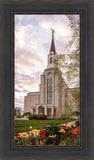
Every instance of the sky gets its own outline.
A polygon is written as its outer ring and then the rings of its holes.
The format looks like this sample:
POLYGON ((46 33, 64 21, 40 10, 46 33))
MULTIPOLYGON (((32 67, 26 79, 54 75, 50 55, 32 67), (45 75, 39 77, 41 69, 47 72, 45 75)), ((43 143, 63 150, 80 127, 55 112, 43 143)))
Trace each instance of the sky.
POLYGON ((24 96, 26 96, 28 92, 32 92, 39 91, 40 77, 44 70, 47 66, 47 55, 49 54, 51 43, 52 37, 51 32, 51 28, 55 29, 55 34, 54 38, 56 51, 58 54, 70 54, 71 52, 71 48, 67 48, 66 46, 68 42, 68 41, 72 39, 72 31, 69 24, 69 21, 66 15, 25 15, 19 14, 21 15, 15 15, 15 107, 20 107, 23 111, 24 105, 24 96))

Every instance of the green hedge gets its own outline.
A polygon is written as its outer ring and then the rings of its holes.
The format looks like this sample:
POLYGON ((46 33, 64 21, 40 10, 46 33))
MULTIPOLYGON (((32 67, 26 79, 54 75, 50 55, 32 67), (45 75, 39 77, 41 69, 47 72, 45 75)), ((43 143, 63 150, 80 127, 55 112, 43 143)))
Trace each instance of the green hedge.
POLYGON ((17 118, 22 118, 22 115, 18 114, 20 115, 16 115, 17 118))
POLYGON ((31 112, 26 112, 23 114, 23 118, 25 115, 27 117, 31 116, 31 112))
POLYGON ((72 113, 72 115, 76 115, 76 116, 80 114, 80 112, 78 111, 76 111, 72 113))
POLYGON ((32 114, 34 115, 30 115, 29 118, 28 116, 29 120, 47 120, 47 116, 45 115, 38 115, 40 114, 36 115, 38 114, 32 114))

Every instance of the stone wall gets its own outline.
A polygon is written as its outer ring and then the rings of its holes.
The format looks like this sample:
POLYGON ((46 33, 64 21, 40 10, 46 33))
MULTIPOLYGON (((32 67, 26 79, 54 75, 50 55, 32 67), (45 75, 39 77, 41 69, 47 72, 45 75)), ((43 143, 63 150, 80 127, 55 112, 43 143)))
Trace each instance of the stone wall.
POLYGON ((31 92, 27 94, 28 95, 24 97, 24 112, 29 112, 33 113, 33 109, 36 108, 36 104, 39 104, 40 102, 40 93, 38 92, 31 92))

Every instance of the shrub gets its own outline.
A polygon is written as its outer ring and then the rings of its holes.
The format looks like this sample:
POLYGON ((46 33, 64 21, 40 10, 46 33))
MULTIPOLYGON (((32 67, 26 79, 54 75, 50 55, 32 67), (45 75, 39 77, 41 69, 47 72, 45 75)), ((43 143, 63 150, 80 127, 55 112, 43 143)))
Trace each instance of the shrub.
POLYGON ((15 116, 18 118, 22 118, 22 115, 20 114, 15 116))
POLYGON ((45 136, 46 140, 45 141, 46 145, 58 145, 60 141, 60 131, 59 133, 60 129, 60 126, 56 125, 52 123, 53 124, 48 124, 48 125, 44 127, 45 132, 45 136))
POLYGON ((56 135, 54 134, 59 135, 60 134, 59 130, 60 132, 60 126, 56 125, 52 123, 53 124, 48 124, 45 128, 44 126, 45 132, 45 136, 48 137, 50 135, 56 135))
POLYGON ((62 118, 63 120, 67 120, 72 119, 71 117, 67 116, 63 116, 62 118))
POLYGON ((66 114, 62 114, 61 117, 61 119, 66 120, 72 119, 71 116, 70 114, 70 116, 66 114))
POLYGON ((26 112, 23 114, 23 118, 25 115, 28 119, 29 116, 31 116, 31 112, 26 112))
POLYGON ((80 113, 79 111, 76 111, 71 114, 74 115, 78 116, 80 113))
POLYGON ((47 116, 45 115, 40 115, 34 114, 32 115, 31 115, 28 117, 30 121, 31 120, 47 120, 47 116))
POLYGON ((36 115, 36 119, 39 120, 47 120, 47 116, 45 115, 36 115))
POLYGON ((62 119, 65 120, 70 118, 67 116, 63 116, 62 119))
POLYGON ((15 116, 18 118, 22 118, 21 111, 21 109, 19 108, 15 108, 15 116))
POLYGON ((32 115, 32 113, 29 117, 28 116, 29 120, 35 120, 35 115, 32 115))

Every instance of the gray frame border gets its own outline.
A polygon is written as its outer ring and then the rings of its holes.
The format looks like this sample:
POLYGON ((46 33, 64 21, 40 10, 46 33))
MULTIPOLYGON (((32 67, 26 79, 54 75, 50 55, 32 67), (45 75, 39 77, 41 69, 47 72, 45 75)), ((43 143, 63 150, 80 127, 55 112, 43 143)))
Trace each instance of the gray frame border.
POLYGON ((51 160, 56 159, 62 159, 70 160, 77 159, 82 160, 91 159, 93 160, 94 156, 93 149, 94 149, 93 134, 94 136, 93 115, 94 111, 93 106, 93 69, 94 65, 93 60, 93 52, 94 46, 93 48, 94 24, 93 20, 94 12, 94 5, 93 1, 87 1, 83 0, 83 1, 78 0, 74 1, 74 0, 70 2, 69 0, 65 1, 55 0, 56 1, 50 0, 44 0, 46 1, 41 0, 37 1, 38 0, 16 1, 18 0, 12 1, 7 0, 1 2, 1 17, 0 15, 1 28, 0 26, 1 32, 0 40, 1 48, 1 55, 0 59, 1 77, 0 81, 1 83, 1 93, 0 91, 1 109, 0 115, 1 121, 1 127, 0 131, 1 137, 1 143, 0 147, 1 151, 1 158, 4 159, 33 159, 37 160, 43 159, 47 159, 51 160), (79 13, 81 17, 81 34, 80 38, 81 40, 80 69, 80 89, 81 93, 80 97, 81 103, 80 102, 81 116, 81 145, 72 147, 70 146, 66 147, 60 146, 62 147, 46 147, 42 146, 38 147, 37 146, 33 147, 23 146, 22 147, 13 145, 13 137, 14 119, 13 115, 14 111, 13 107, 14 105, 14 52, 14 22, 13 17, 15 13, 29 13, 36 14, 34 13, 40 14, 38 13, 45 14, 53 14, 74 13, 79 13))

